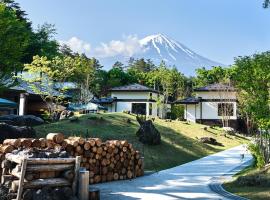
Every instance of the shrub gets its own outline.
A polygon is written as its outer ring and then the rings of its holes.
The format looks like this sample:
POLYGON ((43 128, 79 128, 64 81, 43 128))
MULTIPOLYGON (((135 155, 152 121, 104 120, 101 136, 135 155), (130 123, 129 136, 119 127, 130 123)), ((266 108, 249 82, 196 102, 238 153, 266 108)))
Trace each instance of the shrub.
POLYGON ((184 120, 184 110, 185 110, 183 105, 173 105, 171 109, 171 114, 170 112, 171 119, 175 119, 184 120))
POLYGON ((255 161, 254 163, 257 168, 262 168, 264 167, 266 163, 265 162, 264 157, 262 153, 258 144, 256 144, 250 143, 248 147, 249 150, 253 156, 255 161))

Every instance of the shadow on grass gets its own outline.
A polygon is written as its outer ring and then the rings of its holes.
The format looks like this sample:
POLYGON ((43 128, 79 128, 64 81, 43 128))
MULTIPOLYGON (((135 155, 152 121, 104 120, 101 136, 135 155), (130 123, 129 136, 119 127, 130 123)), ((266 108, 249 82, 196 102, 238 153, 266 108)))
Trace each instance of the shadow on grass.
POLYGON ((104 122, 100 123, 89 122, 89 117, 95 115, 95 114, 86 115, 79 117, 79 123, 70 123, 69 120, 35 127, 38 137, 46 137, 46 134, 50 132, 60 132, 65 133, 66 137, 70 136, 93 137, 100 137, 103 141, 108 140, 126 140, 133 144, 134 148, 140 151, 145 158, 145 169, 157 171, 177 166, 197 159, 219 151, 221 150, 209 145, 201 143, 195 139, 190 138, 171 128, 155 123, 156 128, 160 131, 162 139, 162 144, 155 146, 144 145, 137 140, 136 131, 140 128, 134 116, 126 115, 119 113, 107 114, 101 114, 104 122), (131 123, 126 122, 127 117, 130 119, 131 123))

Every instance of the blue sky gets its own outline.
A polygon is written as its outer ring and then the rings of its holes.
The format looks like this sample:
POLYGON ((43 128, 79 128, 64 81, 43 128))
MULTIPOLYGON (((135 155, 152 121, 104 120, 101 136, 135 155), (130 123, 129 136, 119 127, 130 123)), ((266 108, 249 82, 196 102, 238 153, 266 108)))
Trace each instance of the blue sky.
POLYGON ((231 64, 234 57, 242 55, 248 55, 258 52, 270 50, 270 9, 266 10, 262 8, 262 0, 78 0, 74 1, 62 0, 17 0, 28 14, 35 28, 39 24, 46 22, 55 24, 58 33, 57 39, 63 41, 69 41, 73 37, 72 44, 76 47, 86 51, 90 54, 94 49, 99 47, 102 42, 109 45, 112 40, 124 41, 131 37, 138 38, 142 38, 150 34, 162 33, 180 42, 199 54, 216 61, 226 64, 231 64))

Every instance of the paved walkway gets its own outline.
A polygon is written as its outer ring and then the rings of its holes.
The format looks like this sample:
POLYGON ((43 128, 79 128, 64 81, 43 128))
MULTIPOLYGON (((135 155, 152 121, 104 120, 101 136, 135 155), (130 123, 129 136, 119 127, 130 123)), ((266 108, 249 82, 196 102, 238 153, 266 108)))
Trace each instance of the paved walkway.
POLYGON ((138 178, 133 180, 119 181, 95 185, 94 187, 100 188, 101 194, 101 200, 136 200, 140 199, 149 200, 170 200, 181 199, 185 200, 190 199, 214 200, 221 199, 226 199, 225 197, 221 196, 210 190, 209 184, 224 174, 232 171, 235 173, 241 170, 244 166, 243 164, 252 159, 251 155, 245 151, 245 147, 241 145, 228 150, 193 161, 179 166, 146 176, 138 178), (241 153, 245 153, 245 159, 241 160, 241 153))

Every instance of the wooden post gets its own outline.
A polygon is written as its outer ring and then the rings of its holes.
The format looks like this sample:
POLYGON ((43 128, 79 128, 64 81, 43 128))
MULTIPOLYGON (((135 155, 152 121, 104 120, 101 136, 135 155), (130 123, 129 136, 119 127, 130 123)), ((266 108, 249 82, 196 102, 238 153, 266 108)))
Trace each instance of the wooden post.
POLYGON ((24 179, 26 170, 27 163, 27 159, 25 157, 22 162, 21 175, 19 181, 17 196, 17 199, 15 200, 21 200, 21 197, 23 190, 24 179))
POLYGON ((81 157, 79 156, 77 156, 76 159, 74 171, 74 177, 72 185, 73 194, 76 195, 77 193, 77 192, 78 186, 77 188, 78 182, 79 172, 81 160, 81 157))
POLYGON ((79 200, 89 200, 89 171, 83 170, 79 172, 79 185, 78 194, 79 200))

